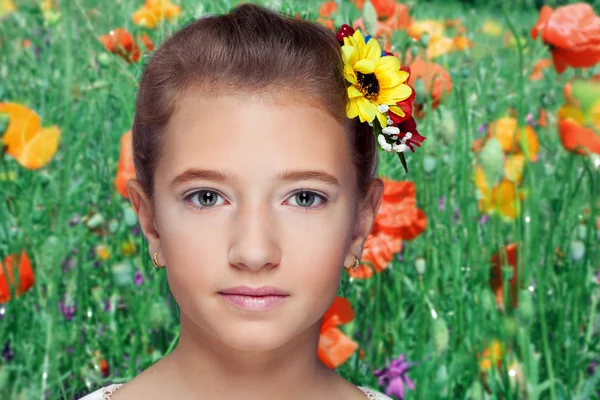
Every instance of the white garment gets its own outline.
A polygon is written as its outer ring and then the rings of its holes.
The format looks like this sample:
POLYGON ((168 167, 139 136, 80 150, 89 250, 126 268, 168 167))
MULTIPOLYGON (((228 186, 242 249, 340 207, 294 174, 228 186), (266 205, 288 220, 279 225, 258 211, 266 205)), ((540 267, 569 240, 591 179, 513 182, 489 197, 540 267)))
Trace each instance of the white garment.
MULTIPOLYGON (((113 384, 101 388, 79 399, 80 400, 110 400, 113 393, 120 387, 125 384, 113 384)), ((356 386, 366 394, 368 400, 393 400, 384 394, 373 389, 368 388, 363 386, 356 386)))

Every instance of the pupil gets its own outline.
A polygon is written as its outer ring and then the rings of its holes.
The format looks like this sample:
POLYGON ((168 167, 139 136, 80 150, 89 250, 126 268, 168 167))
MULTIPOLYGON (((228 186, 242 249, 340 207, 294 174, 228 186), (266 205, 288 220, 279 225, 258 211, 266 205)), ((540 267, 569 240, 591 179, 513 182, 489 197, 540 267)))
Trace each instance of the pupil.
POLYGON ((308 198, 309 199, 311 199, 315 196, 311 193, 305 192, 300 192, 299 195, 302 200, 302 201, 299 202, 301 203, 308 198))
POLYGON ((376 77, 374 73, 368 74, 363 74, 357 71, 357 77, 358 85, 361 91, 365 97, 371 100, 376 100, 379 92, 379 84, 376 77))
MULTIPOLYGON (((205 191, 201 197, 201 202, 206 199, 207 199, 210 204, 211 202, 211 197, 213 201, 215 198, 215 197, 211 192, 205 191)), ((201 205, 205 206, 207 205, 203 204, 201 205)))

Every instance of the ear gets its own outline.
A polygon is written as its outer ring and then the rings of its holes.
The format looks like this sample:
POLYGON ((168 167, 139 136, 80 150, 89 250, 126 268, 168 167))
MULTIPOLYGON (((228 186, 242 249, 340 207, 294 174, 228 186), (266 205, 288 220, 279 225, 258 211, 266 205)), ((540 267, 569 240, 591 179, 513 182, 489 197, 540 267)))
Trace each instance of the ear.
POLYGON ((354 260, 354 256, 361 258, 365 240, 370 233, 381 204, 384 188, 384 184, 381 179, 377 178, 371 182, 366 198, 363 203, 358 207, 357 216, 349 252, 346 257, 344 266, 351 266, 354 260))
POLYGON ((153 206, 137 179, 129 179, 126 189, 130 200, 139 222, 144 235, 148 241, 148 249, 151 258, 155 252, 159 252, 159 262, 164 266, 164 260, 160 262, 161 245, 160 236, 157 227, 155 214, 153 206))

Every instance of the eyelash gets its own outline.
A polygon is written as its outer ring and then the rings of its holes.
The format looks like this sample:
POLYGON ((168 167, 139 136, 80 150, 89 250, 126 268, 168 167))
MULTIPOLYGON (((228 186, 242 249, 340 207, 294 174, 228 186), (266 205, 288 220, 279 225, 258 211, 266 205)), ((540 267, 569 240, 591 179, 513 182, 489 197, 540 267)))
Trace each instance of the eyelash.
MULTIPOLYGON (((311 193, 322 199, 322 203, 315 207, 308 207, 294 206, 304 212, 309 212, 314 210, 319 209, 327 204, 328 200, 325 196, 311 190, 301 189, 291 194, 290 197, 292 197, 302 192, 311 193)), ((215 208, 215 206, 205 207, 207 206, 197 206, 191 202, 191 198, 196 195, 203 192, 211 192, 216 194, 222 197, 219 193, 213 190, 203 189, 191 193, 185 196, 184 199, 185 202, 195 209, 199 209, 201 211, 208 209, 215 208)))

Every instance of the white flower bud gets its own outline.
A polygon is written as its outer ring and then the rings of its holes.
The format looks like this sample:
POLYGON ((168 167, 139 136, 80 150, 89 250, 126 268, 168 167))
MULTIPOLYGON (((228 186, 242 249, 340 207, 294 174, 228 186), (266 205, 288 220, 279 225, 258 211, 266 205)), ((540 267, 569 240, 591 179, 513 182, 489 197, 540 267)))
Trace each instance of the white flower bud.
POLYGON ((386 141, 384 136, 380 134, 378 136, 378 141, 381 147, 384 151, 392 151, 392 146, 386 141))
POLYGON ((406 144, 402 143, 401 144, 397 144, 393 146, 394 151, 399 152, 399 153, 402 152, 406 151, 408 148, 408 146, 406 144))
POLYGON ((379 112, 381 113, 385 113, 389 111, 389 106, 386 104, 379 104, 377 107, 379 112))
POLYGON ((382 129, 382 133, 386 134, 387 135, 397 135, 400 133, 400 129, 394 126, 389 126, 382 129))

